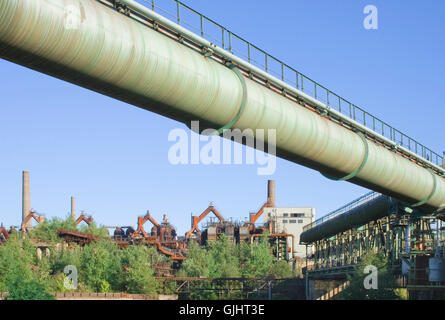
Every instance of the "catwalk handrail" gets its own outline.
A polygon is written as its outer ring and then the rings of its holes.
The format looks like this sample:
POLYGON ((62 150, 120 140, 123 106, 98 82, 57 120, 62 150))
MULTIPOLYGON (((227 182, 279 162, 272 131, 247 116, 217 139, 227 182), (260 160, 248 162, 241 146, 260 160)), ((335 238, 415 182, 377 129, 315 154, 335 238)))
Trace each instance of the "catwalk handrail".
POLYGON ((303 232, 304 232, 313 228, 335 217, 345 213, 367 202, 376 198, 382 194, 372 191, 337 209, 326 215, 307 225, 303 227, 303 232))
POLYGON ((161 0, 144 0, 145 3, 149 4, 148 8, 196 34, 236 56, 245 59, 251 64, 291 86, 310 96, 316 100, 325 104, 329 108, 337 111, 348 118, 353 120, 402 147, 417 155, 427 162, 440 166, 444 164, 443 157, 390 125, 360 108, 323 86, 261 49, 214 21, 210 19, 178 0, 164 0, 164 2, 173 2, 176 8, 175 13, 170 12, 158 5, 161 0), (185 21, 184 14, 184 10, 199 18, 199 26, 195 26, 185 21), (206 23, 218 28, 220 34, 218 39, 208 33, 205 28, 206 23), (236 43, 244 45, 244 53, 235 47, 236 43), (262 62, 255 58, 255 54, 261 57, 262 62))

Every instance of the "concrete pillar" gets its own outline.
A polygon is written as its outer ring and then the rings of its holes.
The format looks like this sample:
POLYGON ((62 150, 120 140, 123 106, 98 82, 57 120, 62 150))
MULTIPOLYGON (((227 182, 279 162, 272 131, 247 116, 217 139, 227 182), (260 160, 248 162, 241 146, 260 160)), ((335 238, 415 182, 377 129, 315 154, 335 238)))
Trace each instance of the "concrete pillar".
POLYGON ((271 207, 275 207, 275 181, 273 180, 269 180, 268 183, 268 196, 267 201, 273 206, 271 207))
POLYGON ((75 201, 75 197, 71 197, 71 216, 73 220, 76 220, 76 212, 75 201))
POLYGON ((37 259, 40 260, 41 260, 42 256, 42 250, 39 248, 36 249, 37 259))
MULTIPOLYGON (((27 171, 23 171, 22 193, 22 222, 24 222, 25 218, 29 215, 31 211, 30 190, 30 185, 29 172, 27 171)), ((26 225, 25 227, 31 227, 32 220, 29 220, 26 225)))

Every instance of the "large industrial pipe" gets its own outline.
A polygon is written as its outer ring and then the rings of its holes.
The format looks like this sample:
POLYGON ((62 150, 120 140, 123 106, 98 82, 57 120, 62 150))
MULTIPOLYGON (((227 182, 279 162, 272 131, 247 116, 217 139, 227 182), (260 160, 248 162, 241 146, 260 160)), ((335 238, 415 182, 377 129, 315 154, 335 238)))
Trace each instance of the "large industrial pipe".
MULTIPOLYGON (((433 210, 445 203, 445 179, 392 151, 353 132, 248 78, 241 79, 236 72, 192 49, 94 0, 1 0, 0 5, 0 57, 101 93, 185 123, 199 119, 204 127, 220 128, 229 123, 238 115, 240 107, 246 97, 243 113, 233 127, 240 129, 276 129, 278 156, 333 176, 341 177, 356 172, 349 181, 412 203, 424 204, 433 210)), ((134 1, 122 1, 137 8, 134 1)))
POLYGON ((391 203, 395 200, 387 196, 379 194, 375 194, 368 200, 357 206, 338 215, 333 217, 333 218, 315 225, 315 226, 304 232, 300 235, 300 242, 302 243, 309 244, 319 240, 328 238, 335 235, 350 229, 361 226, 370 221, 376 220, 388 215, 391 207, 391 203))
POLYGON ((31 219, 26 219, 31 212, 30 188, 30 183, 29 172, 27 171, 23 171, 22 176, 22 226, 25 221, 28 221, 23 225, 27 228, 31 228, 32 223, 31 219))

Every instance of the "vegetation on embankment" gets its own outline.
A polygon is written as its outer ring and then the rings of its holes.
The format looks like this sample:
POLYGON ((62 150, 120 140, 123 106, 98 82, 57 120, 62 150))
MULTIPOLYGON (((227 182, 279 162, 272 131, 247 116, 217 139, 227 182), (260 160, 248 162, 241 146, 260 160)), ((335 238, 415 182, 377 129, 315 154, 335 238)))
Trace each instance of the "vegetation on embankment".
POLYGON ((155 280, 153 265, 157 263, 169 260, 154 249, 143 246, 130 246, 125 249, 121 249, 112 240, 100 240, 81 247, 74 244, 67 246, 56 245, 64 240, 58 237, 56 230, 60 228, 87 232, 104 238, 109 237, 106 229, 92 224, 88 227, 77 227, 74 221, 70 218, 63 220, 55 218, 39 225, 23 238, 21 233, 17 232, 11 235, 9 240, 0 247, 0 291, 9 293, 9 299, 50 299, 54 297, 49 292, 65 292, 74 290, 80 292, 99 292, 103 293, 118 292, 145 294, 156 296, 160 292, 164 292, 164 288, 160 288, 155 280), (64 272, 67 266, 74 266, 77 271, 77 289, 70 289, 68 276, 75 276, 72 270, 64 272), (43 242, 49 246, 49 254, 43 253, 39 259, 34 242, 43 242))
MULTIPOLYGON (((121 248, 112 240, 100 240, 81 247, 74 244, 62 246, 56 244, 62 242, 55 231, 59 228, 88 232, 105 238, 108 234, 105 228, 94 226, 78 228, 71 218, 64 220, 54 218, 39 225, 23 238, 21 233, 17 232, 11 235, 10 239, 0 247, 0 292, 9 292, 9 299, 54 299, 51 293, 74 291, 69 288, 69 279, 64 271, 67 266, 74 266, 77 271, 77 292, 104 293, 121 292, 152 295, 173 293, 175 288, 173 282, 156 280, 154 267, 159 264, 170 265, 170 260, 165 256, 158 253, 155 248, 141 245, 131 245, 127 248, 121 248), (46 243, 49 247, 49 254, 42 254, 39 259, 35 245, 36 241, 46 243)), ((258 244, 234 244, 224 237, 201 247, 191 242, 188 258, 182 265, 178 272, 177 276, 226 278, 231 277, 256 278, 267 277, 292 277, 291 267, 285 262, 275 263, 266 238, 261 239, 258 244)), ((217 297, 211 291, 204 294, 197 289, 191 298, 208 299, 217 297)), ((229 293, 224 298, 236 298, 241 296, 229 293)), ((71 270, 67 275, 73 275, 71 270)))
MULTIPOLYGON (((242 278, 249 279, 256 278, 260 279, 273 278, 287 278, 295 276, 289 263, 285 261, 275 262, 267 238, 267 234, 263 236, 258 243, 249 244, 247 243, 236 244, 230 241, 226 236, 223 235, 216 241, 209 242, 206 246, 199 246, 192 241, 189 246, 188 258, 182 265, 177 276, 209 278, 242 278)), ((259 297, 264 299, 264 292, 258 292, 258 287, 263 281, 258 281, 253 280, 242 283, 239 281, 226 281, 221 283, 208 281, 209 282, 192 283, 191 290, 187 297, 191 299, 243 299, 259 297), (249 292, 245 287, 250 287, 256 292, 249 292), (222 291, 220 287, 225 287, 222 291)))
POLYGON ((370 252, 362 258, 361 262, 356 266, 354 274, 348 277, 350 284, 347 288, 340 293, 339 298, 341 300, 407 300, 408 298, 407 290, 402 288, 397 288, 395 276, 387 257, 380 253, 374 253, 370 252), (371 276, 371 272, 365 274, 365 270, 371 271, 370 265, 376 268, 376 279, 370 279, 371 276), (364 282, 369 283, 369 288, 365 288, 364 282))

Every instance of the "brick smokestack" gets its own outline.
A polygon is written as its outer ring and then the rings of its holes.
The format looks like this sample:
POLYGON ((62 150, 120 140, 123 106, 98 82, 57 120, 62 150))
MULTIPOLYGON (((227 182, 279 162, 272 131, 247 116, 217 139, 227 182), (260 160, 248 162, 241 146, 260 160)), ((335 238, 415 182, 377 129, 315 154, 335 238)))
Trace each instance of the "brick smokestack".
POLYGON ((76 210, 75 201, 75 197, 71 197, 71 216, 73 220, 76 220, 76 210))
POLYGON ((271 207, 275 207, 275 181, 273 180, 268 180, 268 196, 267 201, 273 206, 271 207))
MULTIPOLYGON (((30 185, 29 172, 27 171, 23 171, 22 192, 22 222, 24 222, 27 216, 30 214, 31 210, 30 189, 30 185)), ((31 227, 31 220, 30 220, 26 223, 25 227, 31 227)))

